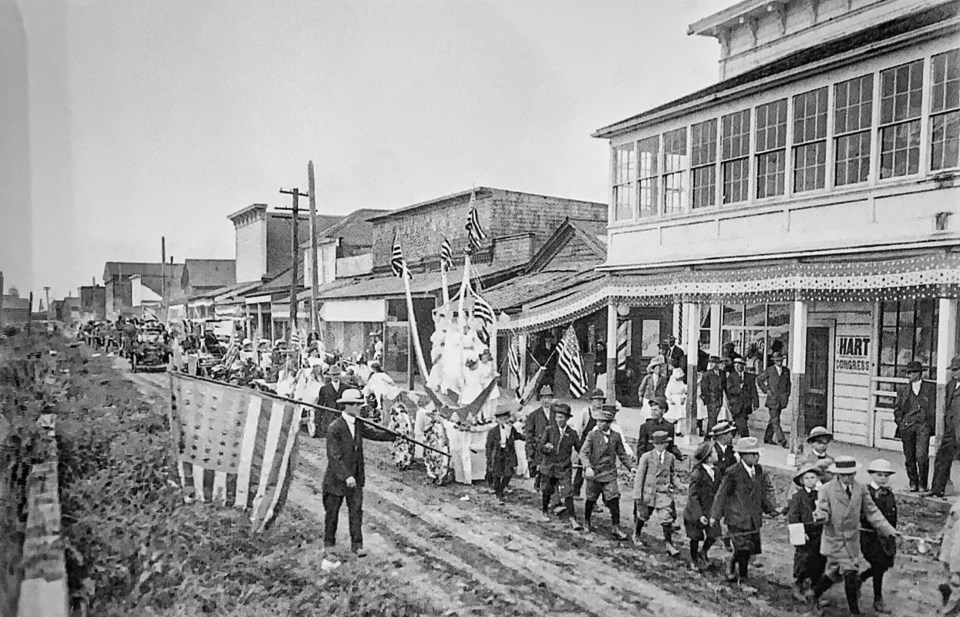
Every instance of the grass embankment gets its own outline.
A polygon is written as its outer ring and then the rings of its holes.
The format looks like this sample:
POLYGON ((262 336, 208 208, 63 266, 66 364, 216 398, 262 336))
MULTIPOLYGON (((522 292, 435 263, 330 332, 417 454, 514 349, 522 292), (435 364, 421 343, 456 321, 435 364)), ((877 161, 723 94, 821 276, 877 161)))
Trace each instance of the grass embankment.
POLYGON ((245 513, 203 504, 184 505, 173 477, 167 418, 103 358, 94 358, 58 339, 19 339, 4 341, 5 348, 19 343, 21 355, 35 349, 41 352, 40 361, 46 368, 39 380, 5 389, 4 395, 39 400, 26 411, 13 415, 25 424, 45 407, 58 413, 61 495, 73 611, 78 615, 114 616, 259 615, 414 615, 429 612, 406 595, 397 582, 362 561, 348 564, 328 575, 320 571, 321 553, 318 542, 322 528, 320 513, 308 513, 289 503, 268 532, 251 537, 245 513))

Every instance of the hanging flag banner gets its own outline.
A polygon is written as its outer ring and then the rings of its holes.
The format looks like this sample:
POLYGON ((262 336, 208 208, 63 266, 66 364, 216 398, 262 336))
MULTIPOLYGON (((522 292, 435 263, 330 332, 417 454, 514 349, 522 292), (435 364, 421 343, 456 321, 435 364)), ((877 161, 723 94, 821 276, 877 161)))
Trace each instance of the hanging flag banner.
POLYGON ((253 531, 262 531, 276 517, 285 502, 294 467, 301 412, 295 401, 286 401, 257 390, 242 388, 187 376, 179 373, 170 373, 171 383, 170 427, 184 501, 198 500, 249 511, 253 531))

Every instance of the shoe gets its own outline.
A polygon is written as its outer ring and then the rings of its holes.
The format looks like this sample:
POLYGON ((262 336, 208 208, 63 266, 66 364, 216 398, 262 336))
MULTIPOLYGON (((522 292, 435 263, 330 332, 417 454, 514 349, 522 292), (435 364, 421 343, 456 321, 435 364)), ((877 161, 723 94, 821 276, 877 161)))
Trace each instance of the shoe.
POLYGON ((945 492, 940 492, 931 491, 924 493, 923 497, 924 496, 927 497, 938 498, 942 499, 945 498, 945 492))
POLYGON ((626 534, 617 526, 614 526, 612 530, 612 536, 616 539, 620 541, 626 540, 627 538, 626 534))
POLYGON ((548 512, 542 512, 541 515, 541 521, 544 522, 549 522, 552 520, 548 512))
POLYGON ((361 546, 355 546, 351 548, 352 552, 359 558, 360 557, 365 557, 367 554, 366 550, 361 546))
POLYGON ((874 601, 873 606, 874 611, 879 614, 888 614, 891 612, 886 606, 883 600, 879 599, 874 601))
POLYGON ((560 505, 553 507, 553 514, 559 516, 565 513, 566 511, 566 506, 560 505))
MULTIPOLYGON (((811 603, 809 598, 801 585, 794 585, 791 587, 792 591, 792 595, 795 600, 800 603, 807 604, 811 603)), ((812 590, 810 593, 812 594, 812 590)))
POLYGON ((631 543, 638 547, 643 547, 643 542, 639 533, 634 532, 631 536, 631 543))
POLYGON ((913 492, 914 493, 919 492, 919 487, 917 483, 913 482, 911 482, 909 486, 909 492, 913 492))
POLYGON ((670 556, 675 557, 679 555, 680 551, 676 548, 672 542, 666 542, 665 545, 667 551, 670 556))
POLYGON ((589 519, 585 521, 585 527, 587 532, 589 533, 593 533, 595 532, 595 528, 591 520, 590 521, 589 519))
POLYGON ((569 517, 570 524, 572 529, 576 531, 581 531, 584 527, 578 522, 576 518, 571 517, 570 519, 569 517))
POLYGON ((946 606, 949 601, 952 594, 952 589, 950 585, 946 583, 942 583, 938 586, 938 590, 941 595, 942 606, 946 606))
POLYGON ((738 582, 738 577, 736 573, 728 572, 725 576, 725 578, 726 582, 730 583, 734 583, 738 582))

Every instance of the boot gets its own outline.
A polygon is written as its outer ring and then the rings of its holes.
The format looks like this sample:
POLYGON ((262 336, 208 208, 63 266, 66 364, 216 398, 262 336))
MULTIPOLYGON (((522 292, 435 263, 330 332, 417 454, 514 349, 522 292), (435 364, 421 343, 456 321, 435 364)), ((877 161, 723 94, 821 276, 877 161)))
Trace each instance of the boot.
POLYGON ((680 552, 669 539, 665 543, 665 547, 667 551, 670 556, 674 557, 679 556, 680 552))
POLYGON ((879 598, 874 600, 873 604, 873 608, 876 613, 881 614, 889 614, 891 611, 887 608, 883 599, 879 598))
POLYGON ((805 594, 804 587, 802 583, 795 583, 792 587, 792 595, 794 599, 798 602, 803 603, 809 603, 809 598, 805 594))
POLYGON ((576 531, 579 531, 583 529, 583 527, 578 521, 575 517, 571 516, 569 519, 569 523, 572 529, 576 531))
POLYGON ((861 584, 859 573, 855 572, 849 572, 844 574, 844 588, 850 614, 855 615, 860 615, 859 604, 859 600, 861 584))
POLYGON ((612 534, 614 538, 620 541, 628 539, 627 538, 626 534, 621 530, 619 526, 613 526, 612 530, 612 534))

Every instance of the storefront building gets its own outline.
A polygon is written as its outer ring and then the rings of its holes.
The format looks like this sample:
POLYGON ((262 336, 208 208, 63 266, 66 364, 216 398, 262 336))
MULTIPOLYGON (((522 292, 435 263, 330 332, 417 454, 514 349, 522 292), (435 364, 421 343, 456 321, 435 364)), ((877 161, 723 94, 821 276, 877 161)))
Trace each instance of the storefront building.
MULTIPOLYGON (((594 132, 611 145, 611 192, 605 281, 523 314, 510 324, 517 332, 571 321, 605 307, 607 331, 607 367, 616 367, 625 329, 633 345, 653 343, 653 319, 636 313, 666 306, 687 356, 688 417, 695 413, 697 364, 703 353, 719 354, 724 343, 731 343, 757 373, 769 365, 772 351, 783 351, 793 375, 794 394, 782 422, 795 441, 815 425, 827 425, 841 441, 898 450, 891 408, 907 362, 916 358, 939 387, 940 423, 949 359, 958 352, 957 298, 960 293, 960 89, 960 2, 799 1, 743 2, 692 25, 689 32, 720 40, 722 82, 594 132)), ((762 406, 751 418, 755 428, 763 427, 768 416, 762 406)), ((647 351, 632 348, 629 355, 643 363, 647 351)))

